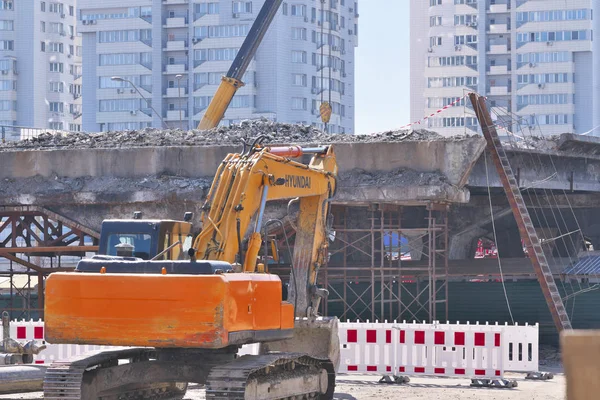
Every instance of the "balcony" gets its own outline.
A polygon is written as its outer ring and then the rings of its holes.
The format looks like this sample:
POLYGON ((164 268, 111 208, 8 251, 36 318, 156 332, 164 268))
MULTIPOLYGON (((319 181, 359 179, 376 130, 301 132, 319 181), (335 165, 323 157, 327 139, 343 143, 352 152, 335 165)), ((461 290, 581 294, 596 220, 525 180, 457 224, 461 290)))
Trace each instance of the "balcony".
POLYGON ((189 2, 189 0, 163 0, 163 4, 188 4, 189 2))
POLYGON ((496 65, 494 66, 490 66, 489 71, 489 75, 508 75, 510 74, 510 70, 508 66, 509 65, 496 65))
POLYGON ((182 74, 187 72, 187 64, 170 64, 166 66, 166 68, 165 72, 168 74, 182 74))
POLYGON ((509 88, 506 86, 491 86, 489 90, 489 95, 498 96, 507 96, 509 93, 509 88))
POLYGON ((181 88, 173 87, 175 88, 167 88, 166 93, 166 97, 170 97, 175 98, 180 97, 179 92, 181 93, 181 97, 183 97, 187 95, 187 88, 182 86, 181 88))
POLYGON ((501 24, 490 24, 489 27, 489 31, 487 31, 491 34, 507 34, 508 32, 508 26, 505 22, 504 24, 500 23, 501 24))
POLYGON ((187 50, 187 41, 183 40, 171 40, 166 42, 166 51, 182 51, 187 50))
POLYGON ((508 4, 492 4, 494 5, 490 5, 488 12, 489 13, 509 13, 510 11, 508 4))
POLYGON ((490 46, 488 53, 489 54, 508 54, 510 51, 507 44, 495 44, 490 46))
POLYGON ((187 110, 181 109, 183 110, 172 110, 168 110, 165 119, 171 121, 179 121, 180 117, 180 111, 181 111, 181 118, 186 120, 187 116, 187 110))
POLYGON ((187 18, 185 17, 174 17, 170 18, 167 18, 166 21, 165 27, 170 28, 174 28, 187 27, 188 23, 187 18))

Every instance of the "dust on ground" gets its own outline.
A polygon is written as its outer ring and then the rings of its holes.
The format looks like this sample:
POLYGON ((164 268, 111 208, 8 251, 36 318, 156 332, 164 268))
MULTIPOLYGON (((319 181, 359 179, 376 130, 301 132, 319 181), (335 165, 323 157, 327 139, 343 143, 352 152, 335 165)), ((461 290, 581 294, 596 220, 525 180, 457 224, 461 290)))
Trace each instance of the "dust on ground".
POLYGON ((238 145, 244 140, 250 144, 252 140, 261 135, 265 136, 263 143, 283 144, 334 143, 387 142, 410 141, 457 140, 469 137, 463 136, 444 137, 434 132, 424 130, 393 130, 367 135, 333 134, 324 133, 313 126, 272 122, 265 119, 259 120, 247 120, 235 125, 219 127, 209 130, 195 130, 185 131, 178 129, 162 129, 148 128, 140 130, 96 133, 71 132, 67 133, 57 133, 45 132, 34 138, 25 140, 8 142, 0 145, 0 150, 50 149, 57 148, 111 148, 134 147, 170 146, 193 146, 238 145))
MULTIPOLYGON (((395 400, 399 399, 408 400, 473 400, 477 399, 490 400, 566 400, 566 381, 564 375, 559 373, 552 380, 542 381, 524 380, 524 374, 508 373, 505 378, 517 381, 518 387, 509 389, 487 388, 476 388, 470 387, 470 380, 454 378, 412 378, 410 383, 402 385, 390 385, 378 383, 379 377, 368 375, 338 375, 336 382, 336 390, 333 400, 395 400)), ((190 385, 185 400, 206 400, 205 391, 202 385, 190 385)), ((0 395, 1 400, 16 399, 43 399, 41 392, 10 395, 0 395)))

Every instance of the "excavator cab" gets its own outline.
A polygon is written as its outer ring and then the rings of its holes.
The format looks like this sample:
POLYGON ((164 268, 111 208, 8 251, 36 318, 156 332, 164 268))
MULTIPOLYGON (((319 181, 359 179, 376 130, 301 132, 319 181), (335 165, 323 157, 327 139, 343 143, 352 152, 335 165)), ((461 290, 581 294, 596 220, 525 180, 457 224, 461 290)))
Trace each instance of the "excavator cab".
POLYGON ((133 257, 145 260, 181 260, 187 258, 187 251, 191 246, 193 240, 191 218, 191 213, 186 213, 185 221, 165 220, 141 220, 141 213, 136 212, 133 219, 112 219, 103 221, 99 245, 99 254, 109 256, 133 257))

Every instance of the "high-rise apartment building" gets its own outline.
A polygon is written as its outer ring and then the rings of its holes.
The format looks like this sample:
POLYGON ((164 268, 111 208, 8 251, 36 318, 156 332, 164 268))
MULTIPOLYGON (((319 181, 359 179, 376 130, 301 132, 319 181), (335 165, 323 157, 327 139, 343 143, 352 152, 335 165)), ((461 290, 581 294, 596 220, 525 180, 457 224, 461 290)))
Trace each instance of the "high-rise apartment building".
POLYGON ((81 129, 81 50, 80 39, 76 33, 76 0, 45 1, 35 0, 0 0, 0 125, 18 126, 76 131, 81 129))
MULTIPOLYGON (((165 125, 187 129, 197 125, 242 44, 264 1, 200 0, 131 0, 125 3, 118 0, 79 0, 80 31, 83 37, 83 129, 88 131, 122 130, 165 125), (125 80, 112 80, 115 75, 125 80)), ((296 0, 283 3, 244 78, 245 86, 239 89, 225 115, 224 124, 261 117, 284 122, 312 124, 322 127, 319 112, 321 101, 330 101, 334 113, 328 127, 330 132, 354 132, 354 52, 357 45, 357 0, 296 0)))
MULTIPOLYGON (((455 101, 466 93, 474 90, 488 97, 493 117, 514 131, 524 128, 538 134, 552 135, 567 132, 584 133, 600 126, 600 41, 593 36, 599 32, 598 1, 587 0, 411 0, 411 120, 418 120, 455 101)), ((461 103, 428 120, 425 126, 446 135, 479 130, 468 100, 461 103)), ((599 127, 592 134, 600 134, 599 127)))

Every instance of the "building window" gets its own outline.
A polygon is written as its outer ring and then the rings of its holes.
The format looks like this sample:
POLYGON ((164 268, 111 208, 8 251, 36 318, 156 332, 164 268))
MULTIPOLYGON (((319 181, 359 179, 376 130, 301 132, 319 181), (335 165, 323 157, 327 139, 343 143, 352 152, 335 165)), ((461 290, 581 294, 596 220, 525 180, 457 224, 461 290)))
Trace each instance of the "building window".
POLYGON ((433 36, 435 37, 430 37, 430 47, 442 46, 442 36, 433 36))
POLYGON ((252 2, 250 1, 234 1, 233 4, 233 13, 237 14, 248 13, 252 13, 252 2))
POLYGON ((428 87, 431 88, 453 87, 472 86, 476 86, 478 83, 478 77, 433 77, 428 79, 428 87))
POLYGON ((442 4, 442 0, 430 0, 430 6, 435 6, 440 5, 442 4))
POLYGON ((130 30, 108 31, 100 31, 98 37, 99 44, 100 43, 132 42, 139 41, 142 36, 146 38, 150 37, 150 29, 146 30, 130 30))
POLYGON ((113 112, 134 111, 138 111, 141 99, 112 99, 108 100, 99 100, 99 112, 113 112))
POLYGON ((63 53, 64 51, 64 47, 63 43, 51 42, 47 44, 47 52, 54 53, 63 53))
POLYGON ((307 29, 305 28, 292 28, 292 40, 307 40, 307 29))
POLYGON ((57 33, 61 34, 64 33, 64 27, 62 23, 50 23, 50 32, 53 33, 57 33))
POLYGON ((43 0, 40 4, 40 8, 42 12, 45 12, 45 3, 43 0))
POLYGON ((52 72, 58 72, 62 73, 64 71, 64 67, 63 63, 54 62, 50 62, 49 65, 49 71, 52 72))
POLYGON ((442 16, 433 16, 431 17, 430 18, 430 25, 431 27, 436 26, 442 26, 442 16))
POLYGON ((0 20, 0 31, 13 31, 14 29, 14 24, 12 20, 0 20))
POLYGON ((288 15, 288 4, 284 2, 282 5, 282 14, 284 15, 288 15))
POLYGON ((254 105, 254 96, 250 95, 242 95, 238 96, 235 96, 232 100, 229 106, 231 108, 244 108, 253 107, 254 105))
POLYGON ((292 100, 292 107, 291 105, 292 110, 306 110, 307 108, 307 98, 293 97, 292 100))
POLYGON ((198 3, 194 4, 194 11, 197 17, 200 16, 207 14, 219 14, 219 3, 217 2, 212 2, 208 3, 198 3))
POLYGON ((40 30, 41 32, 45 32, 46 30, 45 22, 44 21, 40 21, 40 30))
POLYGON ((522 108, 529 105, 547 105, 566 104, 570 104, 569 99, 571 96, 567 94, 544 94, 542 95, 521 95, 517 96, 517 104, 519 108, 522 108))
POLYGON ((304 51, 292 51, 292 63, 299 63, 306 64, 307 60, 307 53, 304 51))
POLYGON ((0 51, 4 50, 6 51, 10 51, 14 50, 14 41, 10 40, 0 40, 0 51))
POLYGON ((477 15, 475 14, 467 14, 465 15, 455 15, 454 18, 454 25, 457 26, 475 26, 477 23, 477 15))
POLYGON ((292 5, 291 8, 291 15, 294 16, 299 16, 303 17, 306 16, 306 6, 304 5, 292 5))
POLYGON ((591 10, 583 9, 577 9, 573 10, 562 10, 540 11, 521 12, 517 12, 517 22, 523 23, 532 22, 564 21, 569 20, 586 20, 591 17, 591 10))
POLYGON ((69 6, 69 14, 70 16, 74 16, 74 6, 69 6))
POLYGON ((0 10, 13 10, 13 1, 11 0, 0 0, 0 10))
POLYGON ((50 102, 49 105, 49 111, 51 112, 62 113, 64 110, 64 103, 60 102, 50 102))
POLYGON ((306 87, 307 85, 307 75, 305 74, 292 74, 292 84, 293 86, 306 87))
POLYGON ((524 66, 529 63, 534 63, 532 64, 541 63, 572 62, 572 52, 541 52, 539 53, 523 53, 517 54, 517 67, 520 68, 524 66))
POLYGON ((17 103, 16 101, 6 100, 0 100, 0 111, 17 111, 17 103))
POLYGON ((64 83, 62 82, 49 82, 49 92, 54 92, 63 93, 64 91, 64 83))
POLYGON ((15 80, 0 80, 0 91, 8 91, 17 90, 17 81, 15 80))
POLYGON ((249 25, 216 25, 212 26, 200 26, 194 27, 194 38, 215 38, 238 37, 244 37, 248 34, 250 27, 249 25))
POLYGON ((62 14, 63 14, 63 4, 61 3, 49 3, 49 12, 53 13, 62 14))
POLYGON ((110 54, 100 54, 99 59, 99 66, 112 65, 130 65, 137 64, 138 60, 137 53, 114 53, 110 54))
POLYGON ((549 42, 560 41, 583 40, 589 40, 591 37, 586 30, 581 30, 577 31, 562 31, 540 32, 533 32, 517 33, 517 43, 521 45, 528 42, 549 42))
POLYGON ((234 60, 239 50, 240 49, 234 48, 215 48, 211 49, 200 49, 194 50, 194 61, 229 61, 234 60))

